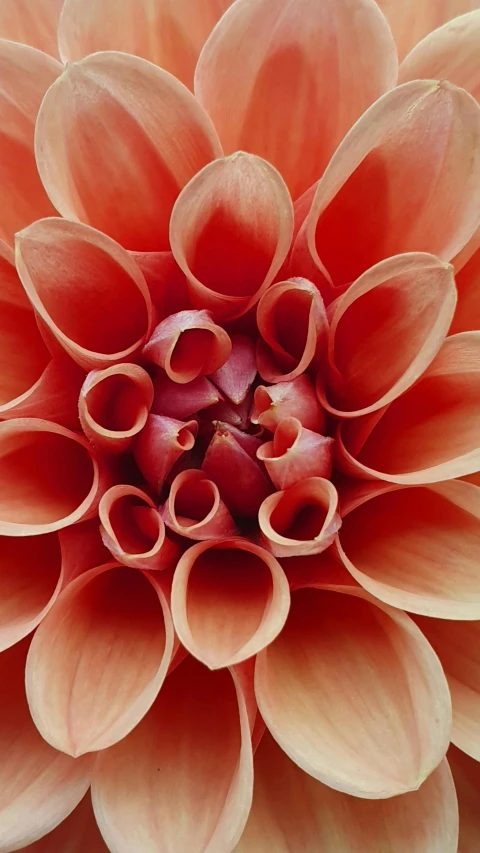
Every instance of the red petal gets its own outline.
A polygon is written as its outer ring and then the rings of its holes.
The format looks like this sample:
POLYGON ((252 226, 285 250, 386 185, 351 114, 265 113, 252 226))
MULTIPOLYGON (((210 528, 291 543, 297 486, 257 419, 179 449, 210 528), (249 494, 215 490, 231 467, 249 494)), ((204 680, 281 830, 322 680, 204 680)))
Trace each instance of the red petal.
POLYGON ((255 390, 254 399, 254 410, 251 415, 252 423, 259 424, 272 432, 285 417, 296 417, 306 429, 321 433, 325 427, 325 415, 318 401, 314 388, 306 375, 302 375, 290 381, 281 382, 271 386, 260 386, 255 390))
POLYGON ((210 312, 203 310, 189 310, 176 313, 163 320, 154 330, 143 352, 145 357, 165 370, 168 377, 179 384, 186 384, 201 376, 218 370, 227 360, 231 352, 231 341, 224 329, 214 323, 210 312))
POLYGON ((236 438, 233 427, 219 424, 209 445, 202 466, 202 471, 217 484, 222 499, 234 516, 238 515, 249 517, 256 516, 261 503, 272 490, 270 483, 259 462, 252 458, 236 438))
POLYGON ((273 441, 265 443, 258 448, 257 457, 264 463, 271 480, 278 490, 286 489, 307 478, 312 477, 330 478, 332 468, 334 439, 320 435, 315 432, 304 428, 297 418, 291 417, 280 421, 275 431, 273 441))
POLYGON ((332 544, 341 522, 337 512, 338 496, 335 488, 330 481, 317 477, 312 477, 300 481, 286 489, 266 498, 259 510, 259 522, 263 543, 276 557, 286 557, 321 553, 332 544))
POLYGON ((197 421, 184 422, 168 417, 150 414, 144 428, 136 440, 133 449, 135 460, 140 470, 147 481, 158 494, 166 477, 174 464, 182 454, 192 449, 194 445, 198 429, 197 421))
POLYGON ((196 540, 205 540, 225 538, 235 536, 237 532, 234 521, 227 508, 221 499, 217 485, 206 477, 202 471, 194 470, 185 470, 176 476, 171 485, 168 499, 161 512, 165 524, 178 534, 196 540))

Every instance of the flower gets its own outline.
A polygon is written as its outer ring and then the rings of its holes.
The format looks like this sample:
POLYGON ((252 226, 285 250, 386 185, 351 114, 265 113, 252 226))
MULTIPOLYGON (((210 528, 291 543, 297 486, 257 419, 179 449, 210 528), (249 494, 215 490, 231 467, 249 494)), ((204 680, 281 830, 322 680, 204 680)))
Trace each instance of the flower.
POLYGON ((458 853, 473 853, 480 843, 477 801, 480 782, 480 106, 480 10, 469 0, 174 0, 0 0, 0 467, 0 851, 123 853, 317 853, 458 853))

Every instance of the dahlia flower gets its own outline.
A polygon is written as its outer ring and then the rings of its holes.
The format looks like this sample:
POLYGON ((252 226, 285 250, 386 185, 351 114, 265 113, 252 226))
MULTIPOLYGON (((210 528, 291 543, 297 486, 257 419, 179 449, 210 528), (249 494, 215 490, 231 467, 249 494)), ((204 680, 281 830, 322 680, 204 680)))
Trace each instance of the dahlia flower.
POLYGON ((176 0, 0 0, 0 586, 0 853, 477 853, 480 848, 480 11, 475 0, 176 0))

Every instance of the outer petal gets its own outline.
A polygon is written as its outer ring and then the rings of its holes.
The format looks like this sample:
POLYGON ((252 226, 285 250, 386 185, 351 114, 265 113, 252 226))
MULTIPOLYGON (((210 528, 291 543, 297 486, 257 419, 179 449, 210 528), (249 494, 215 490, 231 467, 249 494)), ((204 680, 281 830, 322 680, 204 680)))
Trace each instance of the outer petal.
POLYGON ((385 798, 417 789, 445 754, 450 735, 451 719, 450 697, 440 662, 416 625, 404 614, 379 603, 358 588, 336 586, 325 589, 301 589, 293 593, 289 618, 279 638, 256 657, 255 688, 260 711, 270 731, 287 754, 306 772, 337 790, 369 799, 385 798))
POLYGON ((462 268, 456 276, 456 280, 458 295, 458 302, 457 307, 450 331, 451 334, 472 330, 478 330, 480 327, 480 249, 478 249, 467 263, 462 268))
POLYGON ((418 791, 384 800, 369 802, 334 791, 306 774, 288 758, 267 732, 263 737, 255 755, 254 767, 255 777, 253 805, 246 828, 235 853, 263 853, 270 850, 280 853, 319 853, 370 853, 383 851, 392 853, 457 853, 458 825, 458 810, 452 776, 445 760, 422 785, 418 791))
POLYGON ((234 674, 235 682, 227 671, 213 673, 189 657, 168 677, 165 686, 149 714, 129 736, 101 756, 93 786, 93 802, 98 823, 110 850, 114 853, 148 853, 159 850, 174 853, 230 853, 240 837, 251 805, 253 774, 251 741, 246 701, 239 678, 234 674))
POLYGON ((69 65, 45 98, 38 116, 35 144, 37 164, 42 181, 53 204, 64 217, 85 222, 112 236, 126 248, 138 251, 156 251, 168 249, 168 225, 173 204, 181 189, 197 171, 221 152, 217 137, 209 119, 190 93, 175 78, 142 59, 115 52, 98 53, 69 65))
POLYGON ((283 491, 274 493, 265 499, 260 507, 258 519, 262 535, 262 544, 277 557, 297 556, 320 553, 331 545, 342 522, 337 512, 338 498, 337 491, 331 482, 318 476, 301 480, 283 491))
POLYGON ((162 320, 179 311, 188 309, 190 305, 188 296, 185 276, 178 266, 171 252, 164 251, 162 252, 134 252, 130 253, 144 276, 159 320, 162 320))
POLYGON ((378 0, 378 4, 386 16, 396 41, 400 60, 423 38, 446 22, 457 16, 478 8, 478 0, 437 0, 433 3, 429 0, 405 0, 401 5, 395 0, 378 0))
POLYGON ((64 61, 77 60, 88 54, 103 50, 119 50, 129 54, 136 54, 158 65, 192 88, 195 65, 202 46, 215 25, 232 0, 195 0, 194 4, 187 0, 108 0, 66 0, 60 21, 58 37, 61 56, 64 61))
MULTIPOLYGON (((34 129, 38 111, 44 94, 63 69, 57 61, 33 48, 0 39, 0 187, 3 199, 0 214, 0 239, 12 243, 15 232, 37 218, 55 213, 39 178, 34 157, 34 129)), ((12 16, 15 0, 7 3, 3 0, 0 4, 0 35, 6 35, 2 31, 2 19, 6 14, 6 4, 10 7, 12 16)), ((17 7, 25 5, 25 0, 19 0, 17 7)), ((33 2, 27 4, 33 7, 33 2)))
POLYGON ((231 354, 231 342, 229 336, 222 327, 214 323, 210 312, 203 310, 187 310, 173 314, 161 322, 154 330, 144 349, 144 356, 165 370, 168 377, 179 384, 186 384, 203 375, 215 372, 225 364, 231 354))
POLYGON ((271 642, 281 631, 287 617, 290 601, 288 582, 278 562, 262 548, 242 539, 227 539, 197 544, 188 550, 179 561, 172 586, 172 613, 176 630, 182 644, 197 658, 212 669, 233 665, 251 657, 271 642))
POLYGON ((27 694, 33 719, 45 739, 57 748, 74 756, 111 746, 131 731, 149 709, 160 689, 170 664, 173 648, 173 629, 165 596, 154 580, 135 570, 109 565, 88 571, 70 584, 35 634, 28 656, 26 675, 27 694))
POLYGON ((354 578, 373 595, 391 605, 409 611, 435 617, 455 619, 480 619, 480 487, 459 480, 423 487, 400 487, 378 484, 363 487, 344 501, 342 526, 338 538, 342 559, 354 578))
POLYGON ((89 792, 68 818, 53 831, 36 842, 22 849, 19 853, 87 853, 109 853, 98 829, 92 807, 89 792))
POLYGON ((282 420, 288 417, 296 417, 305 428, 317 432, 323 432, 325 428, 325 415, 319 403, 311 382, 306 375, 301 375, 294 379, 269 386, 258 386, 254 395, 254 409, 251 415, 252 423, 257 424, 273 432, 282 420))
POLYGON ((219 490, 214 481, 208 479, 202 471, 192 469, 183 471, 176 476, 171 485, 168 498, 161 512, 165 524, 180 535, 196 540, 208 540, 232 537, 237 534, 235 523, 225 504, 221 500, 219 490))
POLYGON ((477 853, 480 842, 480 824, 478 804, 478 793, 480 782, 480 764, 467 756, 452 745, 448 754, 448 758, 455 784, 458 799, 460 816, 460 833, 458 853, 477 853))
POLYGON ((320 369, 318 388, 321 403, 332 413, 345 417, 366 414, 379 409, 398 397, 420 377, 439 350, 449 329, 456 305, 456 290, 452 267, 429 254, 413 253, 390 258, 380 263, 362 275, 334 305, 329 335, 329 364, 327 370, 320 369))
POLYGON ((337 445, 343 467, 357 476, 369 479, 375 478, 406 485, 424 484, 457 477, 476 472, 480 466, 480 332, 467 332, 447 338, 434 361, 416 384, 384 410, 343 425, 337 445))
POLYGON ((294 485, 305 478, 314 477, 329 478, 331 474, 334 444, 334 439, 316 433, 303 427, 300 421, 293 416, 280 421, 275 431, 273 441, 262 444, 257 451, 257 458, 263 461, 270 477, 277 489, 282 490, 294 485))
POLYGON ((198 423, 193 420, 185 423, 169 417, 150 414, 145 426, 134 444, 133 452, 136 463, 146 480, 156 493, 160 493, 164 481, 176 461, 186 452, 190 451, 194 445, 198 430, 198 423))
POLYGON ((140 349, 151 330, 153 319, 153 309, 147 285, 137 265, 119 245, 103 234, 87 226, 60 219, 52 218, 34 223, 16 236, 16 259, 18 272, 31 303, 51 332, 69 354, 84 368, 103 367, 129 359, 140 349))
POLYGON ((190 299, 196 307, 210 309, 216 317, 229 318, 241 315, 249 309, 272 282, 287 256, 293 233, 293 207, 287 187, 276 169, 266 161, 240 151, 230 156, 211 163, 187 185, 180 195, 173 210, 170 226, 170 243, 176 261, 187 277, 190 299))
POLYGON ((24 671, 28 642, 24 641, 0 655, 0 679, 9 701, 2 701, 0 708, 0 752, 2 759, 0 765, 0 850, 4 853, 18 849, 35 841, 56 827, 77 805, 85 794, 90 783, 92 764, 90 757, 83 757, 75 760, 52 749, 40 736, 31 719, 25 696, 24 671))
POLYGON ((448 262, 455 257, 475 233, 479 223, 480 167, 480 107, 468 93, 446 82, 430 81, 415 81, 401 86, 386 94, 365 113, 341 143, 317 186, 310 211, 298 234, 291 259, 292 268, 327 289, 349 284, 376 263, 393 255, 416 251, 429 252, 448 262))
POLYGON ((241 0, 228 10, 209 38, 200 56, 195 75, 195 93, 212 117, 226 153, 243 148, 268 159, 284 176, 294 199, 302 194, 321 174, 342 137, 366 108, 395 83, 397 58, 394 44, 385 20, 371 0, 327 0, 321 3, 313 0, 241 0))
POLYGON ((53 56, 57 57, 58 53, 57 42, 57 26, 64 0, 0 0, 0 37, 16 42, 22 42, 53 56))

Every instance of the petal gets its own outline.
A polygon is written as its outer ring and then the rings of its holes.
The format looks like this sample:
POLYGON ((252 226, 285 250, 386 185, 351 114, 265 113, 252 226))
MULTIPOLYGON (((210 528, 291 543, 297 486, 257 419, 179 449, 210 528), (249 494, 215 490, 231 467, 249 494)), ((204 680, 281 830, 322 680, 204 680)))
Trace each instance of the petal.
POLYGON ((478 805, 478 793, 480 782, 480 765, 455 747, 451 746, 448 754, 448 758, 455 784, 458 800, 460 816, 460 833, 458 853, 477 853, 480 842, 480 823, 478 805))
POLYGON ((194 5, 188 0, 158 0, 153 4, 147 0, 104 0, 101 4, 94 0, 66 0, 59 26, 58 39, 61 56, 64 61, 78 60, 89 54, 104 50, 116 50, 140 56, 168 71, 192 89, 196 61, 201 49, 211 31, 232 0, 196 0, 194 5))
POLYGON ((0 0, 0 37, 15 42, 22 42, 53 56, 58 57, 57 38, 57 29, 59 17, 63 6, 63 0, 0 0))
POLYGON ((287 256, 293 232, 293 207, 287 187, 279 174, 270 163, 255 156, 239 151, 229 157, 218 159, 204 168, 184 189, 175 203, 170 224, 170 242, 174 257, 187 278, 190 298, 195 307, 211 309, 216 318, 238 317, 249 309, 271 283, 287 256))
POLYGON ((55 830, 31 845, 22 849, 19 853, 61 853, 86 853, 109 853, 98 829, 92 807, 90 794, 88 793, 69 817, 60 824, 55 830))
POLYGON ((445 755, 450 735, 451 711, 448 687, 439 661, 420 631, 408 616, 377 602, 358 588, 338 587, 323 589, 301 589, 293 593, 290 614, 282 634, 256 658, 255 687, 260 711, 270 731, 284 751, 304 770, 317 779, 340 791, 369 799, 385 798, 417 789, 445 755))
POLYGON ((202 471, 217 484, 222 499, 232 514, 236 516, 255 517, 262 502, 272 492, 272 487, 262 466, 241 444, 235 428, 225 424, 217 423, 216 429, 208 447, 202 465, 202 471))
POLYGON ((109 552, 102 543, 98 521, 98 516, 89 519, 60 530, 58 535, 62 554, 62 573, 64 577, 64 585, 66 585, 81 574, 89 569, 105 564, 110 560, 109 552))
POLYGON ((254 399, 254 410, 251 416, 252 423, 259 424, 272 432, 285 417, 296 417, 305 428, 317 432, 323 432, 325 425, 325 416, 310 380, 306 375, 301 375, 294 379, 269 386, 260 386, 255 390, 254 399))
POLYGON ((395 0, 378 0, 378 4, 386 16, 398 47, 399 58, 401 59, 422 39, 430 32, 436 29, 449 20, 477 8, 477 0, 434 0, 403 0, 402 5, 395 0))
POLYGON ((480 561, 480 487, 458 480, 425 487, 396 487, 383 484, 369 485, 358 498, 354 493, 344 506, 342 525, 338 538, 342 559, 354 578, 373 595, 391 605, 412 612, 441 618, 460 619, 480 619, 480 578, 478 568, 480 561))
POLYGON ((84 432, 95 448, 101 452, 120 454, 126 451, 132 440, 144 427, 147 421, 154 394, 152 381, 146 371, 138 365, 126 363, 114 365, 103 370, 94 370, 88 374, 81 390, 78 404, 81 424, 84 432))
POLYGON ((250 338, 241 334, 234 334, 230 336, 232 347, 231 353, 226 363, 209 377, 225 396, 235 405, 240 405, 245 399, 251 386, 255 379, 257 370, 254 345, 250 338))
POLYGON ((81 436, 58 425, 44 420, 25 418, 0 422, 0 535, 27 536, 51 532, 70 525, 95 512, 101 486, 99 469, 88 442, 81 436))
POLYGON ((347 423, 342 427, 338 444, 344 470, 356 471, 356 476, 379 479, 406 485, 424 484, 457 477, 476 472, 480 466, 479 420, 480 416, 480 332, 467 332, 447 338, 434 361, 416 384, 384 410, 347 423))
POLYGON ((180 385, 172 380, 162 371, 154 377, 154 383, 155 395, 152 410, 153 414, 166 416, 170 418, 182 419, 195 414, 205 408, 212 406, 220 400, 220 394, 211 382, 203 376, 196 379, 186 385, 180 385))
POLYGON ((387 257, 408 252, 429 252, 448 262, 459 253, 477 230, 480 186, 480 107, 468 93, 446 82, 430 81, 415 81, 401 86, 386 94, 365 113, 341 143, 318 184, 310 211, 297 236, 291 261, 296 276, 303 273, 331 293, 332 289, 352 282, 368 269, 387 257))
POLYGON ((168 677, 161 693, 148 715, 128 737, 101 756, 93 786, 94 810, 102 833, 112 853, 149 853, 154 850, 167 850, 171 853, 212 853, 216 850, 228 853, 233 850, 243 829, 251 804, 253 772, 249 723, 245 699, 237 676, 233 682, 229 671, 211 672, 189 657, 168 677))
POLYGON ((329 364, 326 371, 320 370, 317 390, 322 405, 336 415, 352 417, 376 411, 398 397, 419 378, 429 365, 440 348, 448 332, 454 313, 456 302, 456 290, 452 267, 430 255, 415 253, 397 256, 381 262, 361 276, 335 304, 329 334, 329 364))
POLYGON ((135 442, 133 449, 133 455, 138 466, 146 480, 156 492, 159 494, 166 477, 176 461, 186 452, 193 448, 198 430, 198 425, 196 421, 183 422, 172 418, 158 415, 150 414, 145 426, 135 442))
POLYGON ((235 523, 227 508, 221 499, 218 487, 214 481, 208 479, 202 471, 192 470, 183 471, 175 477, 172 483, 167 501, 161 512, 165 524, 178 534, 196 540, 206 540, 232 537, 237 534, 235 523))
POLYGON ((24 671, 28 642, 24 641, 0 655, 0 678, 3 686, 8 685, 8 701, 3 701, 0 706, 0 752, 2 759, 0 766, 0 849, 6 853, 32 843, 53 829, 68 816, 82 799, 89 786, 92 767, 91 758, 87 756, 75 760, 53 749, 43 740, 32 722, 25 696, 24 671))
POLYGON ((304 428, 298 419, 293 417, 283 419, 276 428, 273 441, 264 443, 258 448, 257 457, 264 463, 271 480, 278 490, 284 490, 307 478, 314 477, 329 478, 332 470, 334 439, 319 434, 304 428))
POLYGON ((318 476, 302 480, 284 490, 267 497, 260 508, 258 518, 264 546, 277 557, 297 556, 320 553, 331 545, 341 524, 340 518, 337 512, 338 498, 337 491, 331 482, 318 476))
POLYGON ((110 235, 126 248, 138 251, 159 251, 168 249, 168 225, 173 204, 181 189, 199 169, 222 152, 210 119, 182 84, 166 72, 139 58, 116 52, 97 53, 69 66, 44 98, 37 122, 35 145, 38 170, 49 197, 62 216, 89 224, 110 235))
POLYGON ((480 249, 478 249, 469 260, 456 275, 456 282, 458 294, 458 300, 457 307, 450 330, 450 334, 453 334, 465 331, 480 329, 480 249))
POLYGON ((150 292, 151 299, 158 315, 158 319, 162 320, 179 311, 188 309, 190 307, 185 276, 178 266, 171 252, 130 252, 131 255, 139 267, 145 279, 150 292))
POLYGON ((242 148, 268 159, 283 175, 295 199, 320 176, 340 140, 366 108, 395 83, 397 62, 395 47, 389 30, 375 3, 365 0, 326 0, 320 4, 315 0, 240 0, 228 10, 214 30, 201 53, 195 75, 195 93, 213 119, 226 154, 242 148))
POLYGON ((75 756, 95 750, 107 748, 128 734, 147 712, 159 691, 168 670, 173 650, 173 630, 165 597, 160 587, 152 580, 135 570, 110 564, 89 571, 70 584, 36 632, 29 651, 26 673, 27 693, 32 716, 43 737, 56 748, 75 756))
POLYGON ((393 853, 457 853, 458 825, 458 811, 454 786, 447 762, 443 761, 417 791, 389 799, 369 802, 334 791, 305 773, 286 756, 267 731, 263 737, 255 754, 254 767, 255 777, 253 806, 243 835, 234 853, 260 853, 270 850, 280 853, 319 853, 370 853, 383 851, 393 853))
MULTIPOLYGON (((84 371, 64 354, 60 354, 50 360, 37 379, 25 392, 6 403, 0 409, 0 415, 3 419, 39 417, 73 429, 79 429, 78 401, 80 391, 85 375, 84 371)), ((28 361, 24 366, 20 357, 22 351, 21 346, 9 349, 8 372, 13 366, 16 382, 28 367, 28 361), (16 353, 16 358, 12 361, 11 352, 16 353)), ((31 337, 29 343, 35 349, 35 337, 31 337)), ((8 382, 9 373, 5 370, 3 381, 8 382)), ((28 360, 30 347, 24 347, 28 360)), ((23 326, 22 337, 25 330, 23 326)), ((6 314, 0 316, 6 318, 6 314)))
POLYGON ((241 538, 195 544, 179 560, 172 587, 172 612, 175 628, 182 644, 198 659, 212 669, 233 665, 249 658, 270 643, 281 631, 287 617, 290 600, 288 582, 278 562, 262 548, 241 538))
POLYGON ((189 310, 179 312, 170 316, 157 325, 143 351, 145 357, 165 370, 168 377, 179 384, 186 384, 201 376, 218 370, 227 360, 231 352, 231 341, 224 329, 214 323, 210 312, 203 310, 189 310))

